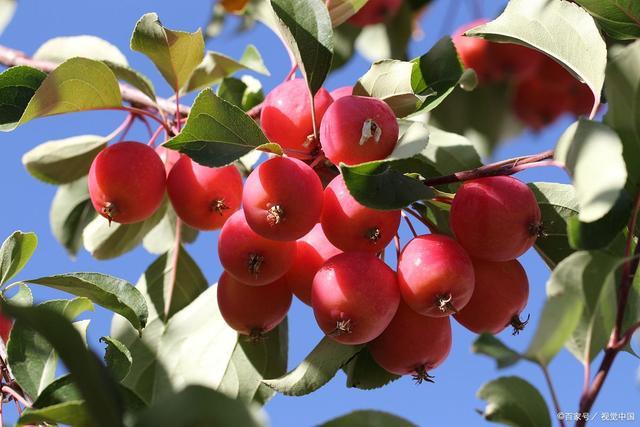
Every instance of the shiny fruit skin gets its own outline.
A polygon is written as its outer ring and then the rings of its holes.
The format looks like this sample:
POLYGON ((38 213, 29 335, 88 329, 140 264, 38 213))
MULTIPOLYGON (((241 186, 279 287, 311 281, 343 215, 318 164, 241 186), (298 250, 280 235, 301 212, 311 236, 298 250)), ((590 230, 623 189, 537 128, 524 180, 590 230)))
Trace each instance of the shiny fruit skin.
MULTIPOLYGON (((272 90, 266 97, 262 108, 260 122, 263 130, 268 139, 279 144, 285 149, 298 150, 286 152, 290 155, 296 156, 298 151, 305 153, 309 153, 318 147, 308 143, 307 137, 313 134, 313 128, 310 97, 306 83, 303 79, 294 79, 283 83, 272 90)), ((315 105, 316 122, 318 126, 330 104, 334 101, 327 91, 322 88, 316 94, 314 99, 315 105)))
POLYGON ((449 317, 430 317, 421 315, 412 310, 408 305, 401 303, 392 321, 381 335, 367 345, 373 358, 380 366, 389 372, 398 375, 412 374, 418 382, 431 380, 427 372, 439 366, 446 358, 450 351, 452 343, 452 335, 449 317))
POLYGON ((534 194, 528 186, 513 177, 505 176, 495 176, 466 181, 458 190, 452 203, 450 218, 451 227, 458 241, 472 257, 493 261, 507 261, 517 258, 533 246, 541 229, 541 213, 534 194))
POLYGON ((180 159, 182 155, 179 151, 168 149, 160 145, 155 148, 156 152, 164 164, 165 166, 167 177, 173 167, 180 159))
POLYGON ((405 246, 400 256, 398 267, 398 280, 403 300, 415 311, 423 315, 435 317, 447 316, 464 307, 470 299, 474 288, 474 274, 471 260, 462 247, 453 239, 443 235, 432 234, 415 237, 405 246))
POLYGON ((484 39, 473 37, 468 37, 464 35, 466 31, 474 27, 484 24, 489 21, 480 19, 468 24, 460 28, 453 34, 452 39, 461 61, 466 68, 472 68, 476 72, 479 82, 482 84, 496 80, 496 76, 497 72, 490 55, 491 43, 484 39))
POLYGON ((263 286, 250 286, 238 281, 224 271, 218 282, 217 294, 218 304, 222 315, 228 325, 239 333, 257 338, 278 326, 286 316, 292 301, 292 294, 281 279, 263 286))
POLYGON ((476 281, 474 293, 468 304, 453 317, 466 328, 476 333, 481 333, 485 332, 493 334, 499 333, 511 324, 515 328, 514 333, 518 332, 526 323, 521 322, 518 317, 525 307, 527 303, 529 288, 526 272, 520 263, 516 260, 504 262, 492 262, 472 259, 476 281))
POLYGON ((13 324, 13 320, 5 315, 5 314, 0 313, 0 336, 2 339, 5 345, 7 344, 13 324))
POLYGON ((291 241, 300 238, 309 232, 318 221, 321 213, 323 200, 323 188, 320 179, 313 169, 303 162, 294 158, 274 157, 259 165, 249 176, 246 181, 242 198, 243 208, 248 224, 255 232, 264 237, 273 240, 291 241))
POLYGON ((92 203, 97 212, 111 221, 123 224, 135 223, 145 220, 153 214, 161 204, 164 197, 166 185, 166 173, 164 164, 153 148, 139 142, 119 142, 104 149, 97 155, 92 164, 89 172, 88 183, 89 191, 92 203))
POLYGON ((350 96, 353 95, 353 87, 349 86, 346 86, 338 88, 330 92, 330 94, 334 101, 346 96, 350 96))
POLYGON ((292 265, 296 254, 296 241, 284 242, 265 239, 254 232, 247 223, 243 212, 239 209, 225 222, 218 239, 218 255, 223 268, 232 276, 239 281, 248 285, 257 286, 266 285, 282 277, 292 265))
POLYGON ((325 189, 323 207, 320 221, 324 232, 328 240, 335 246, 344 251, 362 251, 376 253, 382 251, 393 238, 399 227, 401 215, 399 211, 384 211, 372 209, 362 205, 353 198, 347 188, 342 175, 337 175, 325 189))
POLYGON ((348 22, 353 25, 361 28, 369 25, 373 25, 385 22, 397 14, 402 5, 403 1, 401 0, 369 0, 356 14, 349 18, 348 22))
POLYGON ((192 161, 189 157, 183 156, 173 167, 167 180, 167 191, 172 204, 179 218, 192 227, 202 230, 213 230, 221 228, 225 222, 240 207, 243 186, 241 175, 235 166, 231 165, 218 168, 212 168, 204 166, 192 161))
POLYGON ((375 98, 356 96, 343 96, 334 102, 325 113, 320 128, 320 139, 322 148, 326 157, 338 167, 341 163, 352 165, 386 158, 393 152, 398 140, 399 130, 396 118, 390 107, 384 102, 375 98))
POLYGON ((345 344, 362 344, 370 341, 382 333, 393 317, 401 300, 395 272, 375 255, 362 252, 351 252, 339 254, 329 259, 320 269, 314 277, 312 288, 312 305, 317 322, 323 332, 338 342, 345 344))
POLYGON ((317 272, 327 260, 342 252, 330 243, 327 239, 322 229, 321 224, 317 223, 308 234, 299 239, 296 243, 297 248, 296 253, 296 257, 293 265, 282 278, 296 297, 309 306, 311 305, 311 291, 314 276, 317 272))

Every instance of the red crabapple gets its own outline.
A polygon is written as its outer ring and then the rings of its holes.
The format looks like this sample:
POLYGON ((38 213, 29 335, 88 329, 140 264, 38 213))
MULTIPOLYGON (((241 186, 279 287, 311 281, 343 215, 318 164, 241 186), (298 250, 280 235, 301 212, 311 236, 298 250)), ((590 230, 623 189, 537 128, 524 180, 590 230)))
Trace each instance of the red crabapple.
POLYGON ((464 36, 464 33, 471 28, 484 24, 488 21, 480 19, 468 24, 460 28, 453 34, 452 39, 461 60, 465 67, 474 69, 478 77, 480 83, 489 82, 496 79, 496 69, 490 56, 490 42, 480 38, 464 36))
POLYGON ((447 316, 463 308, 472 296, 474 285, 474 275, 473 268, 470 258, 464 250, 455 240, 443 235, 430 234, 416 237, 409 242, 402 251, 398 264, 398 280, 403 300, 415 311, 423 315, 435 317, 447 316))
POLYGON ((568 92, 565 88, 549 85, 534 76, 517 83, 512 101, 512 107, 515 114, 521 122, 534 131, 538 131, 557 120, 560 116, 570 108, 570 101, 568 92))
POLYGON ((13 324, 13 320, 5 315, 1 313, 0 314, 0 336, 2 339, 5 345, 7 344, 13 324))
POLYGON ((399 305, 400 297, 395 272, 375 255, 362 252, 352 252, 339 254, 329 259, 320 269, 314 277, 312 288, 312 305, 318 325, 330 337, 343 344, 362 344, 370 341, 382 333, 393 317, 399 305))
POLYGON ((412 310, 408 305, 401 303, 392 321, 381 335, 367 345, 374 360, 383 368, 389 372, 398 375, 413 374, 415 380, 419 383, 423 381, 434 382, 428 372, 441 364, 449 354, 452 343, 452 335, 449 317, 430 317, 421 315, 412 310))
POLYGON ((472 257, 494 261, 508 261, 516 258, 532 247, 541 229, 541 212, 534 195, 529 187, 517 179, 507 176, 495 176, 466 181, 458 190, 452 203, 450 217, 451 227, 458 241, 472 257))
POLYGON ((350 165, 371 161, 384 159, 391 154, 397 143, 399 132, 398 124, 394 113, 388 105, 379 99, 352 95, 343 97, 334 102, 327 110, 322 121, 320 129, 320 139, 322 148, 327 158, 336 165, 343 163, 350 165))
POLYGON ((282 278, 287 284, 290 290, 303 302, 308 305, 311 305, 311 290, 314 276, 317 272, 327 260, 342 252, 327 240, 322 229, 321 224, 317 223, 308 234, 304 236, 296 242, 297 249, 295 259, 293 265, 282 278))
POLYGON ((97 212, 109 220, 119 223, 126 224, 142 221, 151 216, 158 208, 163 201, 166 185, 166 174, 165 167, 160 158, 152 148, 144 144, 136 142, 120 142, 106 148, 99 153, 94 160, 89 171, 88 186, 92 203, 97 212))
POLYGON ((402 6, 403 0, 369 0, 356 14, 349 18, 348 22, 353 25, 359 27, 364 27, 368 25, 373 25, 385 22, 386 21, 396 15, 402 6))
POLYGON ((587 85, 576 80, 574 84, 570 89, 570 111, 577 116, 588 116, 591 112, 594 102, 594 98, 593 94, 587 85))
POLYGON ((476 280, 474 292, 470 301, 463 309, 454 315, 455 319, 462 325, 473 332, 480 333, 487 332, 495 335, 511 324, 514 335, 521 331, 529 320, 522 322, 519 317, 527 302, 529 289, 526 272, 520 263, 516 260, 504 262, 492 262, 472 259, 476 280))
POLYGON ((331 92, 330 93, 330 94, 334 101, 346 96, 350 96, 353 95, 353 87, 349 86, 345 86, 336 89, 331 92))
POLYGON ((490 43, 489 50, 492 63, 497 74, 497 78, 513 77, 517 80, 527 78, 536 74, 539 66, 546 56, 535 49, 520 45, 511 43, 490 43))
MULTIPOLYGON (((296 157, 297 152, 310 153, 317 148, 314 143, 307 138, 313 133, 310 96, 306 82, 302 79, 294 79, 283 83, 272 90, 267 96, 263 104, 260 121, 263 131, 270 141, 278 143, 285 149, 291 150, 287 153, 296 157)), ((321 88, 314 97, 315 104, 316 126, 319 126, 325 112, 333 101, 326 89, 321 88)))
POLYGON ((393 238, 397 231, 400 223, 400 210, 386 211, 372 209, 362 205, 352 197, 347 188, 342 175, 337 175, 324 190, 324 200, 321 217, 322 228, 328 240, 338 248, 344 251, 363 251, 376 253, 382 251, 393 238))
POLYGON ((202 230, 213 230, 221 228, 224 223, 240 206, 242 195, 242 178, 236 167, 232 165, 218 168, 207 167, 194 162, 188 156, 183 156, 173 167, 167 180, 167 191, 172 204, 179 218, 192 227, 202 230))
POLYGON ((259 286, 271 283, 283 276, 292 265, 296 255, 296 241, 287 242, 268 240, 255 233, 247 223, 243 211, 239 210, 228 219, 222 228, 218 241, 218 253, 222 266, 231 276, 248 285, 259 286))
POLYGON ((238 281, 226 272, 223 272, 217 286, 217 298, 220 311, 227 324, 232 328, 242 334, 251 336, 253 338, 259 338, 279 325, 288 313, 292 299, 292 294, 281 279, 264 286, 250 286, 238 281))
POLYGON ((249 226, 259 235, 272 240, 296 240, 309 232, 318 221, 322 210, 323 194, 322 184, 318 176, 313 169, 303 162, 294 158, 274 157, 259 165, 249 176, 246 181, 242 198, 243 209, 249 226))
POLYGON ((160 145, 155 148, 156 152, 164 164, 165 166, 167 177, 173 167, 180 159, 182 155, 179 151, 168 149, 161 145, 160 145))

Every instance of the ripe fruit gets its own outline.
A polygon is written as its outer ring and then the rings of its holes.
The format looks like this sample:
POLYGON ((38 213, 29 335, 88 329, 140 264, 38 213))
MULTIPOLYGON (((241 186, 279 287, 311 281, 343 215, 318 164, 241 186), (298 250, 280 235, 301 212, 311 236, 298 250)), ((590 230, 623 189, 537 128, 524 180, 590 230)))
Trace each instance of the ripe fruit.
MULTIPOLYGON (((317 148, 314 144, 309 142, 308 137, 313 134, 313 128, 310 97, 306 83, 303 79, 294 79, 281 84, 270 92, 263 103, 260 122, 263 130, 270 141, 278 143, 285 149, 292 149, 287 154, 294 156, 311 152, 317 148)), ((319 125, 326 110, 333 101, 326 89, 321 88, 314 97, 315 105, 316 125, 319 125)))
POLYGON ((346 344, 362 344, 370 341, 382 333, 394 316, 400 301, 400 295, 394 271, 374 255, 361 252, 351 252, 337 255, 328 260, 314 277, 312 289, 312 305, 317 322, 322 330, 336 341, 346 344))
POLYGON ((232 165, 219 168, 212 168, 204 166, 192 161, 189 157, 183 156, 173 167, 167 179, 167 191, 172 204, 177 214, 184 222, 192 227, 202 230, 212 230, 221 228, 225 222, 240 206, 242 195, 242 178, 236 167, 232 165))
POLYGON ((368 345, 371 355, 378 364, 387 371, 397 375, 413 374, 415 380, 419 383, 423 381, 434 382, 428 372, 441 364, 447 357, 451 348, 452 341, 450 321, 448 317, 430 317, 421 315, 412 310, 408 305, 401 303, 395 316, 389 325, 382 334, 368 345))
POLYGON ((577 116, 588 116, 593 108, 594 100, 593 94, 587 85, 576 80, 574 84, 570 89, 570 111, 577 116))
POLYGON ((473 296, 467 305, 454 316, 457 321, 469 330, 478 333, 487 332, 495 335, 510 325, 514 328, 514 335, 523 329, 528 320, 521 322, 519 315, 527 304, 529 286, 525 270, 517 260, 513 260, 506 262, 492 262, 472 259, 476 281, 473 296))
POLYGON ((383 250, 396 234, 400 221, 400 211, 386 211, 376 210, 363 206, 352 197, 347 188, 342 175, 338 175, 331 182, 324 191, 324 200, 321 217, 322 228, 328 240, 338 248, 344 251, 361 251, 377 253, 383 250))
POLYGON ((570 100, 568 92, 565 88, 547 84, 535 77, 518 82, 515 88, 515 92, 512 102, 512 107, 517 117, 521 121, 528 127, 537 131, 552 123, 562 115, 566 111, 568 111, 570 100))
POLYGON ((296 241, 282 242, 265 239, 254 232, 247 223, 243 211, 239 210, 228 219, 222 228, 218 241, 218 253, 222 266, 231 276, 248 285, 258 286, 268 284, 283 276, 291 266, 295 258, 296 248, 296 241))
POLYGON ((521 255, 532 246, 541 230, 541 213, 533 193, 524 183, 512 177, 506 176, 494 176, 465 182, 458 190, 452 203, 450 218, 452 229, 458 241, 472 257, 493 261, 506 261, 514 259, 521 255))
POLYGON ((417 237, 411 240, 402 251, 398 264, 398 280, 403 300, 415 311, 423 315, 437 317, 446 316, 463 308, 471 297, 474 287, 474 276, 473 267, 470 259, 462 247, 454 240, 446 236, 430 234, 417 237))
POLYGON ((314 276, 317 272, 327 260, 342 252, 330 243, 327 239, 322 229, 321 224, 317 223, 311 231, 296 242, 297 247, 295 259, 293 265, 282 278, 289 288, 297 297, 307 305, 311 305, 311 291, 314 276))
POLYGON ((242 334, 251 336, 253 338, 259 338, 276 327, 286 316, 292 302, 292 294, 281 279, 264 286, 250 286, 236 280, 226 272, 222 273, 218 283, 217 294, 218 303, 222 316, 230 327, 242 334))
POLYGON ((349 86, 345 86, 336 89, 331 92, 330 93, 330 94, 334 101, 335 101, 343 97, 352 95, 353 93, 353 87, 349 86))
POLYGON ((136 142, 120 142, 104 149, 97 155, 92 164, 89 173, 88 184, 91 200, 94 207, 99 213, 110 221, 125 224, 139 222, 151 216, 161 204, 163 199, 166 185, 166 173, 164 165, 154 149, 144 144, 136 142))
POLYGON ((490 59, 493 63, 492 65, 498 74, 497 78, 513 77, 518 80, 526 78, 535 75, 539 66, 546 56, 535 49, 512 43, 490 43, 489 49, 490 59))
POLYGON ((401 0, 369 0, 359 11, 348 20, 348 22, 358 27, 364 27, 368 25, 372 25, 382 23, 396 15, 402 5, 403 1, 401 0))
POLYGON ((175 150, 168 149, 160 145, 155 148, 156 152, 165 166, 167 177, 175 164, 179 161, 181 157, 181 153, 175 150))
POLYGON ((480 83, 489 82, 496 79, 496 69, 490 56, 491 43, 484 39, 473 37, 468 37, 463 34, 471 28, 487 23, 487 20, 477 20, 460 28, 453 34, 452 39, 461 60, 465 67, 474 69, 478 77, 480 83))
POLYGON ((350 165, 376 160, 383 159, 390 155, 397 143, 399 130, 395 115, 389 106, 379 99, 352 95, 343 97, 334 102, 328 109, 323 118, 320 129, 320 139, 322 148, 327 158, 336 165, 343 163, 350 165))
POLYGON ((0 336, 2 339, 5 345, 7 344, 13 324, 13 320, 5 315, 0 313, 0 336))
POLYGON ((242 198, 243 208, 247 222, 254 231, 264 237, 274 240, 296 240, 309 232, 318 221, 322 210, 323 192, 322 184, 318 176, 311 167, 299 160, 293 158, 275 157, 259 165, 247 178, 242 198))

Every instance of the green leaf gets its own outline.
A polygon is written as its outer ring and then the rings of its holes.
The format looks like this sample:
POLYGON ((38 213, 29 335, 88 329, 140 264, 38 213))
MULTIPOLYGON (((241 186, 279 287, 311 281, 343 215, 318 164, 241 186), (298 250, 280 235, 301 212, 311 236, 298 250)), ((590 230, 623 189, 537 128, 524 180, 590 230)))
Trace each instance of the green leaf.
POLYGON ((392 59, 407 60, 407 53, 408 45, 411 39, 413 24, 413 15, 408 4, 404 4, 393 18, 384 23, 373 25, 369 25, 362 29, 356 41, 356 47, 359 53, 371 62, 378 61, 384 59, 392 59))
POLYGON ((32 256, 37 246, 38 239, 35 233, 29 232, 25 233, 21 231, 16 231, 5 240, 0 248, 0 284, 4 284, 21 271, 32 256))
POLYGON ((602 218, 594 222, 588 223, 581 221, 578 216, 573 216, 568 219, 567 233, 569 238, 569 242, 572 248, 586 250, 605 249, 620 253, 624 252, 625 240, 622 232, 626 225, 631 212, 632 204, 631 198, 626 191, 622 191, 614 204, 612 209, 602 218))
MULTIPOLYGON (((128 386, 147 402, 154 402, 189 384, 200 384, 216 389, 220 386, 237 341, 237 333, 227 326, 218 309, 216 293, 218 287, 212 286, 197 297, 194 301, 171 317, 166 324, 154 312, 152 302, 148 301, 152 314, 142 337, 120 316, 114 316, 110 335, 123 343, 130 350, 133 360, 130 372, 124 380, 124 385, 128 386)), ((142 278, 138 285, 142 293, 146 295, 145 282, 142 278)))
POLYGON ((88 174, 92 162, 99 152, 106 147, 108 141, 105 137, 94 135, 81 135, 60 140, 48 141, 36 147, 22 156, 22 163, 30 174, 41 181, 54 184, 65 184, 76 180, 88 174))
MULTIPOLYGON (((119 107, 122 105, 122 99, 118 83, 112 71, 102 62, 84 58, 73 58, 64 62, 47 75, 29 101, 24 111, 16 122, 5 122, 1 130, 9 131, 36 118, 67 113, 119 107)), ((0 87, 3 83, 0 79, 0 87)))
POLYGON ((129 372, 133 362, 131 354, 129 350, 126 346, 116 339, 111 337, 106 336, 99 339, 100 341, 106 344, 104 359, 106 364, 115 380, 118 381, 122 381, 129 372))
POLYGON ((358 12, 367 2, 369 0, 327 0, 326 6, 329 12, 329 13, 333 27, 336 27, 348 20, 352 16, 358 12))
MULTIPOLYGON (((143 243, 144 248, 149 252, 155 254, 163 254, 173 249, 175 245, 176 235, 177 216, 173 207, 169 204, 163 217, 159 223, 144 236, 143 243)), ((198 235, 198 230, 186 225, 183 221, 181 231, 181 241, 184 243, 190 243, 194 242, 198 235)))
POLYGON ((92 425, 92 416, 88 412, 85 404, 83 400, 69 400, 64 402, 52 405, 42 408, 28 408, 24 410, 19 419, 18 426, 25 426, 43 424, 58 424, 71 425, 81 427, 88 427, 92 425))
POLYGON ((128 66, 108 61, 103 61, 111 70, 118 80, 125 81, 142 92, 153 101, 155 102, 156 98, 156 95, 154 87, 150 79, 141 73, 128 66))
POLYGON ((176 427, 205 426, 231 426, 254 427, 265 427, 266 423, 263 416, 255 410, 239 401, 232 399, 217 391, 197 385, 191 385, 178 393, 168 395, 147 410, 141 413, 133 426, 138 427, 156 427, 162 425, 176 427))
POLYGON ((425 98, 415 93, 411 81, 414 64, 403 61, 387 59, 375 62, 367 72, 358 81, 354 87, 353 92, 354 95, 378 98, 386 102, 394 112, 397 117, 404 117, 418 110, 425 98))
POLYGON ((580 207, 579 220, 588 223, 596 221, 603 217, 612 209, 625 185, 627 177, 626 169, 622 153, 622 144, 617 134, 607 126, 597 122, 581 119, 568 128, 560 139, 556 148, 554 158, 565 165, 573 179, 576 192, 576 198, 580 207))
POLYGON ((96 216, 96 212, 91 202, 88 190, 87 177, 83 177, 78 180, 68 184, 62 185, 57 190, 52 202, 49 216, 51 229, 58 242, 64 246, 68 253, 72 256, 76 255, 82 244, 82 231, 96 216))
POLYGON ((69 273, 64 274, 25 280, 26 283, 38 284, 70 293, 77 296, 89 298, 93 302, 126 318, 140 333, 145 326, 148 316, 148 309, 143 295, 130 283, 122 279, 99 273, 69 273))
POLYGON ((16 9, 17 5, 17 0, 0 0, 0 35, 12 19, 16 9))
POLYGON ((346 184, 352 196, 361 203, 375 209, 392 210, 404 207, 416 201, 429 199, 434 196, 433 190, 425 185, 419 180, 406 176, 405 173, 419 173, 420 164, 424 162, 417 156, 428 146, 429 132, 421 123, 412 123, 405 131, 391 155, 385 160, 369 162, 354 166, 341 165, 341 170, 346 184))
POLYGON ((259 146, 269 144, 268 140, 254 120, 249 117, 239 108, 215 95, 209 88, 199 94, 194 103, 186 124, 181 133, 168 141, 164 146, 171 149, 178 150, 187 155, 197 162, 206 166, 215 167, 223 166, 231 163, 259 146))
POLYGON ((245 337, 240 337, 236 345, 219 389, 229 396, 240 400, 246 403, 257 402, 263 406, 276 392, 262 383, 262 379, 278 377, 286 373, 288 350, 288 323, 285 319, 278 327, 267 334, 264 340, 252 342, 245 337))
POLYGON ((584 308, 583 295, 583 288, 587 286, 599 286, 594 280, 593 275, 589 275, 595 264, 592 255, 588 252, 576 252, 560 262, 554 270, 547 284, 547 300, 542 312, 539 316, 539 320, 535 334, 525 354, 526 357, 546 366, 563 347, 578 325, 584 308))
POLYGON ((249 76, 243 76, 242 79, 238 79, 231 77, 224 78, 218 89, 218 96, 246 111, 259 104, 264 100, 264 96, 261 85, 259 81, 249 76))
POLYGON ((332 72, 342 67, 352 59, 355 51, 355 43, 362 30, 362 29, 346 23, 334 29, 333 37, 334 47, 334 52, 331 67, 332 72))
POLYGON ((640 38, 640 4, 633 0, 576 0, 576 2, 584 8, 595 18, 598 23, 607 33, 611 37, 622 40, 640 38))
POLYGON ((373 410, 358 410, 326 422, 320 425, 320 427, 415 427, 416 425, 409 421, 396 415, 381 411, 373 410))
POLYGON ((271 0, 271 5, 277 17, 277 26, 285 42, 295 58, 312 94, 316 93, 321 87, 329 72, 333 54, 333 33, 331 19, 327 8, 322 0, 271 0))
POLYGON ((47 76, 46 74, 41 71, 34 68, 23 66, 18 66, 7 69, 0 74, 0 131, 12 130, 16 127, 28 104, 40 86, 47 76))
POLYGON ((508 347, 501 341, 491 334, 483 333, 475 340, 472 347, 472 352, 485 355, 495 359, 496 363, 498 369, 506 368, 515 364, 521 359, 521 355, 519 353, 508 347))
POLYGON ((262 382, 280 393, 290 396, 300 396, 308 394, 320 388, 335 376, 338 370, 351 360, 358 352, 362 350, 362 346, 350 346, 338 343, 329 337, 324 337, 320 342, 304 360, 295 368, 284 376, 275 379, 265 380, 262 382))
POLYGON ((106 60, 124 66, 128 65, 127 59, 117 47, 102 39, 91 35, 79 35, 81 36, 57 37, 49 40, 39 47, 33 55, 33 59, 41 61, 50 62, 60 64, 72 58, 81 57, 96 60, 106 60))
POLYGON ((423 204, 417 203, 411 204, 412 208, 420 214, 424 218, 428 219, 435 227, 438 233, 447 235, 453 238, 455 237, 451 229, 449 222, 449 217, 451 208, 451 204, 430 200, 423 204))
POLYGON ((123 254, 132 250, 140 244, 145 236, 161 221, 166 211, 166 202, 149 218, 135 224, 123 224, 113 223, 109 224, 108 220, 101 216, 96 216, 84 229, 82 233, 83 244, 86 250, 96 259, 108 259, 115 258, 123 254))
POLYGON ((618 133, 623 143, 623 154, 626 164, 631 188, 640 181, 640 105, 637 101, 640 97, 640 40, 618 50, 612 49, 612 55, 607 66, 605 91, 608 107, 604 121, 618 133))
POLYGON ((206 52, 203 60, 194 71, 187 83, 184 90, 187 92, 205 88, 221 82, 224 78, 232 75, 238 71, 243 70, 249 70, 263 75, 270 76, 270 74, 264 63, 260 54, 256 47, 252 45, 248 45, 242 56, 239 60, 235 60, 221 53, 210 51, 206 52))
MULTIPOLYGON (((15 305, 29 306, 33 305, 33 295, 31 290, 26 284, 22 283, 17 283, 17 291, 13 295, 8 298, 9 302, 15 305)), ((7 296, 6 295, 9 288, 3 289, 3 295, 7 296)), ((14 288, 13 284, 10 288, 14 288)))
POLYGON ((551 421, 548 408, 544 399, 536 388, 519 377, 511 376, 499 378, 483 385, 477 393, 478 398, 487 401, 487 405, 482 415, 486 420, 502 424, 521 427, 551 427, 551 421))
POLYGON ((147 13, 140 18, 133 32, 131 40, 131 49, 144 54, 150 58, 168 83, 176 92, 183 87, 204 57, 204 40, 200 29, 193 33, 171 30, 163 27, 156 13, 147 13))
POLYGON ((356 388, 364 390, 370 390, 382 387, 400 378, 400 376, 392 374, 388 372, 377 364, 371 355, 370 351, 366 347, 343 367, 343 369, 347 375, 347 379, 346 384, 348 388, 356 388))
POLYGON ((516 43, 536 49, 556 60, 578 78, 589 86, 594 96, 594 106, 591 115, 595 115, 604 81, 604 75, 607 59, 606 45, 592 17, 583 9, 574 3, 566 1, 549 2, 545 0, 511 0, 503 12, 496 20, 467 31, 466 35, 481 37, 492 41, 516 43))
MULTIPOLYGON (((10 339, 7 346, 7 354, 13 375, 20 386, 33 400, 55 379, 58 357, 51 343, 32 326, 29 322, 17 319, 12 329, 10 339)), ((45 302, 40 305, 63 315, 71 321, 83 312, 94 309, 91 301, 85 298, 78 298, 71 300, 54 300, 45 302)))
POLYGON ((568 241, 567 226, 569 219, 577 216, 579 211, 578 203, 575 197, 575 191, 572 185, 542 182, 528 184, 535 196, 542 214, 543 234, 536 239, 535 248, 550 269, 554 269, 558 263, 574 252, 568 241))
POLYGON ((444 37, 437 42, 427 53, 413 60, 413 68, 411 78, 411 84, 415 93, 422 95, 427 99, 422 104, 420 108, 425 111, 429 111, 435 108, 461 83, 464 73, 464 68, 460 61, 455 47, 450 37, 444 37))

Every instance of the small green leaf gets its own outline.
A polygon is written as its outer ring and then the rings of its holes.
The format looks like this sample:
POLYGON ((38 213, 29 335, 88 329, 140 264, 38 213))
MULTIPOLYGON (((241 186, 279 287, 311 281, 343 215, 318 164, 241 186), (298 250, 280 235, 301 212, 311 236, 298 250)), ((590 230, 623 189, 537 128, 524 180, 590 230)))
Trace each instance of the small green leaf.
POLYGON ((17 0, 0 0, 0 35, 12 19, 16 9, 17 5, 17 0))
POLYGON ((367 2, 369 0, 327 0, 326 6, 329 12, 329 13, 333 27, 336 27, 348 20, 352 16, 358 12, 367 2))
POLYGON ((362 350, 362 346, 350 346, 338 343, 329 337, 325 337, 320 342, 306 358, 295 368, 284 376, 274 379, 264 380, 263 383, 281 393, 290 396, 300 396, 308 394, 320 388, 335 376, 338 370, 344 366, 352 358, 362 350))
POLYGON ((126 318, 139 332, 144 328, 148 317, 148 310, 143 295, 130 283, 122 279, 99 273, 69 273, 64 274, 25 280, 25 282, 42 285, 70 293, 77 296, 89 298, 93 302, 126 318))
POLYGON ((49 216, 51 229, 58 242, 64 246, 71 257, 76 255, 82 244, 82 231, 96 216, 96 212, 91 202, 88 190, 87 177, 83 177, 78 180, 71 183, 60 186, 57 191, 52 202, 49 216))
POLYGON ((358 410, 326 422, 320 425, 319 427, 416 427, 416 425, 405 419, 390 413, 374 410, 358 410))
POLYGON ((600 100, 600 94, 603 86, 607 55, 606 45, 592 17, 583 9, 576 4, 566 1, 549 2, 545 0, 511 0, 503 12, 496 20, 472 29, 465 33, 470 36, 482 37, 492 41, 518 43, 538 50, 554 59, 566 68, 579 79, 588 85, 594 96, 594 106, 591 114, 594 115, 600 100))
POLYGON ((99 152, 106 147, 107 141, 104 137, 93 135, 83 135, 63 139, 45 142, 26 153, 22 158, 22 163, 30 174, 41 181, 54 184, 66 184, 76 180, 88 174, 92 162, 99 152))
POLYGON ((498 370, 504 368, 514 365, 523 357, 517 352, 508 347, 501 341, 491 334, 483 333, 473 342, 472 351, 475 353, 485 355, 495 359, 498 370))
POLYGON ((4 241, 0 249, 0 284, 4 284, 21 271, 32 256, 37 246, 38 239, 35 233, 29 232, 25 233, 20 231, 16 231, 4 241))
POLYGON ((149 13, 142 16, 136 25, 131 38, 131 49, 143 53, 151 59, 170 86, 176 92, 185 85, 193 72, 203 59, 204 55, 204 40, 200 29, 193 33, 170 30, 162 26, 157 14, 149 13))
POLYGON ((187 427, 199 425, 204 426, 231 426, 254 427, 265 427, 266 423, 263 416, 258 412, 240 401, 232 399, 217 391, 198 385, 191 385, 176 394, 169 394, 145 411, 141 413, 133 425, 137 427, 155 427, 160 426, 187 427))
POLYGON ((124 66, 128 65, 127 59, 117 47, 102 39, 94 36, 86 35, 79 35, 81 36, 57 37, 49 40, 39 47, 33 55, 32 59, 60 64, 72 58, 80 57, 89 59, 109 61, 124 66))
MULTIPOLYGON (((33 305, 33 295, 31 290, 26 284, 22 283, 18 283, 17 286, 18 290, 13 295, 8 298, 9 302, 15 305, 28 306, 33 305)), ((4 288, 3 293, 5 296, 9 288, 4 288)), ((15 287, 12 284, 11 288, 15 287)))
POLYGON ((626 167, 622 154, 622 144, 617 134, 607 126, 597 122, 581 119, 568 128, 560 139, 556 148, 554 158, 565 165, 573 179, 576 192, 576 198, 580 207, 579 220, 588 223, 597 221, 603 217, 612 209, 625 185, 627 177, 626 167))
POLYGON ((77 426, 82 427, 88 427, 92 425, 92 419, 91 414, 87 412, 86 406, 83 400, 69 400, 64 402, 52 405, 42 408, 27 408, 20 416, 18 423, 19 426, 25 426, 43 424, 60 424, 77 426))
POLYGON ((156 99, 156 95, 154 87, 150 79, 141 73, 128 66, 108 61, 103 61, 111 70, 115 75, 117 79, 128 83, 142 92, 154 102, 156 99))
POLYGON ((187 122, 181 133, 164 144, 165 147, 179 151, 187 155, 197 162, 206 166, 213 167, 223 166, 231 163, 259 146, 269 144, 268 140, 256 123, 239 108, 215 95, 209 88, 199 94, 194 103, 187 122))
POLYGON ((595 18, 598 23, 611 37, 622 40, 640 38, 640 3, 633 0, 576 0, 576 2, 584 8, 595 18))
POLYGON ((501 424, 522 427, 551 427, 551 421, 548 408, 544 399, 536 388, 519 377, 511 376, 499 378, 483 385, 477 393, 478 398, 487 401, 487 405, 482 415, 486 420, 501 424))
POLYGON ((83 244, 86 250, 96 259, 109 259, 117 257, 132 250, 140 244, 145 236, 161 221, 166 211, 166 203, 162 203, 164 204, 149 218, 141 222, 130 224, 109 223, 107 219, 101 216, 96 216, 84 229, 82 233, 83 244))
POLYGON ((116 339, 111 337, 106 336, 99 339, 100 341, 106 344, 104 359, 106 364, 115 380, 120 381, 124 379, 129 372, 133 362, 131 354, 129 350, 126 346, 116 339))
POLYGON ((312 94, 316 93, 321 87, 329 72, 333 54, 333 33, 331 19, 327 8, 322 0, 271 0, 271 5, 277 17, 277 25, 284 40, 293 54, 312 94))
POLYGON ((188 92, 208 87, 218 83, 226 77, 228 77, 241 70, 249 70, 269 77, 270 73, 264 64, 262 57, 256 47, 252 45, 248 45, 242 56, 239 60, 235 60, 221 53, 209 51, 205 55, 203 60, 194 71, 187 83, 184 90, 188 92))
POLYGON ((364 390, 370 390, 382 387, 400 378, 400 376, 392 374, 388 372, 376 363, 368 349, 364 348, 351 360, 342 368, 347 375, 346 385, 350 388, 356 388, 364 390))
POLYGON ((0 73, 0 131, 5 131, 12 130, 16 127, 28 104, 40 86, 48 75, 37 69, 25 66, 17 66, 8 69, 0 73))
MULTIPOLYGON (((152 229, 146 235, 143 240, 143 245, 146 250, 151 253, 160 255, 170 251, 175 246, 176 232, 177 216, 172 206, 168 205, 164 216, 160 222, 152 229)), ((184 243, 190 243, 194 242, 198 235, 198 230, 186 225, 183 221, 181 232, 181 241, 184 243)))

